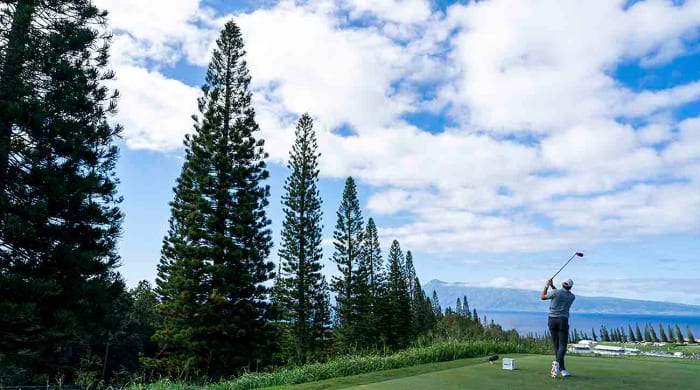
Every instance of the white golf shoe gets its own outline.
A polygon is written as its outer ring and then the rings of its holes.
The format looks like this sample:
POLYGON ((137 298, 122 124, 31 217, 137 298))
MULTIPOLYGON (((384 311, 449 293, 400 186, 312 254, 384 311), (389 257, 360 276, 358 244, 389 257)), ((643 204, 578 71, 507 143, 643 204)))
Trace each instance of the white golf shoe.
POLYGON ((570 373, 565 369, 563 370, 561 370, 561 375, 562 377, 566 377, 570 376, 570 373))
POLYGON ((557 361, 553 361, 552 363, 551 370, 551 377, 554 379, 558 376, 559 372, 559 364, 557 361))

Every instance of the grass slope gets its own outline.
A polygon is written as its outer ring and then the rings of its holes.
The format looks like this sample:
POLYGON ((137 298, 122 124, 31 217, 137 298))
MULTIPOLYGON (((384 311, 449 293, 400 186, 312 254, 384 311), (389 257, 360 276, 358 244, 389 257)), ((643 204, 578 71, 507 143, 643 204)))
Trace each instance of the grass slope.
POLYGON ((298 386, 278 387, 273 389, 298 390, 362 389, 373 390, 400 389, 404 390, 421 389, 541 389, 565 389, 569 390, 584 389, 682 389, 700 389, 700 361, 674 359, 581 357, 573 356, 567 358, 568 366, 573 375, 568 378, 550 379, 549 374, 551 356, 529 355, 515 355, 518 370, 512 371, 502 370, 500 364, 489 365, 482 359, 468 359, 450 362, 432 364, 310 383, 298 386))

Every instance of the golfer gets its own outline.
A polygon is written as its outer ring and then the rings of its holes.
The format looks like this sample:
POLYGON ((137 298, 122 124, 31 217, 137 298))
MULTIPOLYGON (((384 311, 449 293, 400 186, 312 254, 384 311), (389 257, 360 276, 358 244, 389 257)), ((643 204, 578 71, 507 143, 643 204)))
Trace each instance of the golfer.
POLYGON ((568 343, 569 329, 569 311, 572 304, 575 299, 575 295, 570 291, 574 284, 572 279, 568 279, 562 283, 562 289, 556 289, 552 277, 547 281, 541 296, 541 300, 551 300, 549 311, 548 326, 552 338, 556 360, 552 362, 551 375, 555 379, 560 372, 562 377, 566 377, 570 375, 566 369, 564 360, 568 343), (548 290, 551 286, 551 291, 548 290))

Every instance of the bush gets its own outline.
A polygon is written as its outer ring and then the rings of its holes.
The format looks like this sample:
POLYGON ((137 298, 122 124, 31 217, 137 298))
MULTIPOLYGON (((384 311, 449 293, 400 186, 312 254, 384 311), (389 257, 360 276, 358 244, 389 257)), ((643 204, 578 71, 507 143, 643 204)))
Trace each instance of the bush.
MULTIPOLYGON (((395 353, 386 355, 348 356, 340 357, 325 363, 315 363, 297 367, 284 369, 268 373, 248 373, 232 380, 206 385, 203 390, 246 390, 274 386, 298 384, 377 371, 401 368, 420 364, 433 363, 505 353, 546 353, 548 349, 545 343, 532 340, 522 340, 517 342, 473 341, 469 342, 445 342, 426 347, 411 348, 395 353)), ((166 388, 184 390, 194 389, 194 386, 179 385, 173 386, 172 382, 159 382, 148 386, 134 386, 128 390, 160 390, 166 388)))

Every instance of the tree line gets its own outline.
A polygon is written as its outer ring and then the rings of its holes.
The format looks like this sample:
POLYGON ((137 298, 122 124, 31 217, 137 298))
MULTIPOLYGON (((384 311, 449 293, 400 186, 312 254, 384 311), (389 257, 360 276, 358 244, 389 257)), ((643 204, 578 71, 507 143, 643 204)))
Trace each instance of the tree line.
POLYGON ((670 324, 665 329, 663 324, 658 324, 658 334, 654 326, 649 323, 645 324, 643 333, 638 323, 636 323, 634 329, 630 323, 627 328, 623 327, 609 329, 602 324, 597 334, 595 329, 591 329, 591 333, 582 332, 576 329, 571 329, 569 338, 573 342, 577 342, 581 340, 588 340, 610 342, 647 342, 686 343, 695 344, 696 340, 689 325, 686 326, 686 330, 685 337, 680 327, 677 323, 673 328, 670 324))
POLYGON ((384 259, 375 220, 363 218, 354 178, 347 178, 336 216, 332 260, 339 273, 328 282, 322 271, 322 200, 318 188, 320 155, 311 115, 303 114, 297 123, 282 199, 284 217, 277 266, 272 260, 272 235, 266 210, 269 203, 267 156, 251 102, 250 80, 240 28, 232 21, 224 25, 209 63, 191 134, 184 138, 185 158, 170 205, 169 229, 163 240, 155 287, 146 282, 128 290, 118 270, 121 260, 116 249, 123 221, 115 171, 121 127, 107 122, 117 109, 119 94, 104 85, 115 76, 108 68, 110 35, 106 23, 107 13, 86 0, 16 0, 0 5, 0 176, 0 384, 76 383, 86 385, 127 381, 129 377, 181 373, 215 380, 245 371, 323 360, 339 354, 396 349, 433 340, 478 338, 509 339, 518 335, 503 331, 498 324, 482 322, 465 299, 443 313, 436 294, 428 298, 416 274, 413 255, 394 240, 384 259))

